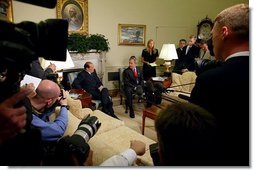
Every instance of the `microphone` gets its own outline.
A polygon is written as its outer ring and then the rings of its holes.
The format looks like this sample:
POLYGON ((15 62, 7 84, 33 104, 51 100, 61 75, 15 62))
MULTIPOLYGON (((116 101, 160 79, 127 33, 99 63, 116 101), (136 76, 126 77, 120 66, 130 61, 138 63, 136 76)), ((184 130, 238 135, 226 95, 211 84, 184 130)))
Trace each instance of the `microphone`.
POLYGON ((158 82, 155 82, 153 85, 155 89, 159 91, 160 92, 165 92, 166 90, 162 83, 158 82))
POLYGON ((183 86, 194 84, 196 83, 194 82, 190 82, 192 83, 187 83, 179 85, 171 86, 170 88, 178 87, 183 86))
POLYGON ((189 101, 190 99, 190 97, 182 94, 179 94, 178 97, 185 100, 189 101))
POLYGON ((55 8, 57 1, 58 0, 15 0, 18 1, 30 4, 39 6, 49 8, 55 8))
POLYGON ((145 84, 146 87, 148 92, 154 92, 155 90, 153 83, 151 81, 147 81, 145 84))
POLYGON ((167 93, 168 92, 178 92, 187 94, 191 94, 192 93, 188 92, 177 90, 172 89, 168 88, 168 90, 167 88, 165 92, 167 93))

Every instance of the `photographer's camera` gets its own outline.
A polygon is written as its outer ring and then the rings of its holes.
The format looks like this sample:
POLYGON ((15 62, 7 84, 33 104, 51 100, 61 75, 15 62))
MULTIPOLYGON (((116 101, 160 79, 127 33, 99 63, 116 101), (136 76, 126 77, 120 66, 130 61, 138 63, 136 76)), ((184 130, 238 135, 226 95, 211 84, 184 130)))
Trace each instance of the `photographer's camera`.
POLYGON ((86 160, 88 156, 90 149, 89 145, 87 144, 90 139, 91 138, 95 135, 99 128, 100 128, 101 124, 96 116, 88 116, 80 122, 80 123, 77 130, 76 130, 72 136, 67 136, 60 139, 56 147, 56 158, 55 156, 56 161, 53 162, 53 165, 75 165, 70 157, 71 156, 75 157, 78 162, 78 165, 83 165, 83 164, 86 160))

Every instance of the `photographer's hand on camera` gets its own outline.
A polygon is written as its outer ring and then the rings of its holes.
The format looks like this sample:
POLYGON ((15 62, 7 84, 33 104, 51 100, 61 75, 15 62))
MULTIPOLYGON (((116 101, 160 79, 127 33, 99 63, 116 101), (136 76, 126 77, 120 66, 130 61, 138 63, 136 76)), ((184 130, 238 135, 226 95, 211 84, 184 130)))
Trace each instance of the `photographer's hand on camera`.
POLYGON ((61 90, 62 94, 60 98, 59 96, 60 99, 59 104, 62 106, 67 106, 67 98, 68 92, 63 89, 61 90))
POLYGON ((24 106, 16 107, 14 106, 16 105, 28 95, 34 91, 33 86, 29 85, 21 88, 20 91, 4 101, 0 103, 0 144, 5 141, 15 136, 16 135, 25 127, 27 115, 26 114, 26 109, 24 106))

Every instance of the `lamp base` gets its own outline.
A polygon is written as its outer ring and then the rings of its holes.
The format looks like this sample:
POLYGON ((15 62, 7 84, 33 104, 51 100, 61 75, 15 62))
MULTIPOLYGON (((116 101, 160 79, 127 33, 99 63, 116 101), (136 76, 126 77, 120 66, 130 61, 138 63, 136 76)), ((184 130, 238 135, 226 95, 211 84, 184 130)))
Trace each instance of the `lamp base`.
POLYGON ((165 61, 164 65, 166 69, 166 72, 170 72, 169 69, 171 66, 171 62, 169 61, 165 61))
POLYGON ((164 72, 163 76, 167 77, 171 77, 171 72, 166 72, 168 71, 164 72))

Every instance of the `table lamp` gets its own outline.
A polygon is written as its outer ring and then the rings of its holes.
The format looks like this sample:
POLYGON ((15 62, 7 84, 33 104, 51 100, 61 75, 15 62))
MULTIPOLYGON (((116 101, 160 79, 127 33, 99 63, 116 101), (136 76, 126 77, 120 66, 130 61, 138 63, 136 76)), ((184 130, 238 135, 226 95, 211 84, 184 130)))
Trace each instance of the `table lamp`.
POLYGON ((167 75, 171 75, 170 74, 169 68, 171 67, 171 60, 175 59, 179 59, 178 58, 175 46, 174 44, 163 44, 159 57, 159 58, 164 60, 165 62, 164 64, 166 68, 166 71, 167 75))

